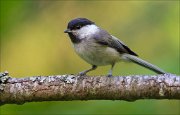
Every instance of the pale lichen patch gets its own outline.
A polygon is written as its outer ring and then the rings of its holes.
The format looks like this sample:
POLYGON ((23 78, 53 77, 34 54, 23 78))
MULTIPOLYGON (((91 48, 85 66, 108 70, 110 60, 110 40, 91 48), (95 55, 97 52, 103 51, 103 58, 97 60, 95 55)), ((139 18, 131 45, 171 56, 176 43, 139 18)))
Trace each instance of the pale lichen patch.
POLYGON ((164 96, 164 93, 163 88, 160 88, 159 93, 160 96, 164 96))
POLYGON ((5 86, 6 81, 10 78, 9 74, 6 70, 5 72, 0 73, 0 91, 3 91, 5 86))
POLYGON ((43 83, 46 79, 46 77, 42 77, 40 81, 38 82, 43 83))
POLYGON ((30 77, 29 79, 34 82, 36 81, 37 77, 30 77))
POLYGON ((71 84, 75 82, 75 77, 73 75, 69 75, 65 80, 66 83, 71 84))

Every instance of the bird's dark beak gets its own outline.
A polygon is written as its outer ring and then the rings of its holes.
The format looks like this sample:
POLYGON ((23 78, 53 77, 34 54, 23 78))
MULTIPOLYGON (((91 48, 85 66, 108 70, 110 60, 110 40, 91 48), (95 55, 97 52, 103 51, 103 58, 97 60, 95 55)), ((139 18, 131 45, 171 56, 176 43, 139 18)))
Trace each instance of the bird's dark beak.
POLYGON ((65 33, 71 33, 73 32, 69 29, 68 29, 63 32, 65 33))

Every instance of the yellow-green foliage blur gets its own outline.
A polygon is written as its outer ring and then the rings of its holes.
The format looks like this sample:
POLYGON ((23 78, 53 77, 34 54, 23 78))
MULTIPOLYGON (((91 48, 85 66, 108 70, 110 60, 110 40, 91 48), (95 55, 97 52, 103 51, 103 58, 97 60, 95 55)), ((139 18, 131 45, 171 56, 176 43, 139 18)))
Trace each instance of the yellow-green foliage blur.
MULTIPOLYGON (((17 1, 1 0, 0 7, 1 9, 0 16, 1 24, 0 22, 1 48, 0 56, 1 71, 9 70, 8 71, 12 77, 19 77, 41 75, 74 74, 75 74, 91 66, 77 56, 74 51, 69 37, 62 32, 67 28, 67 23, 72 19, 79 17, 84 17, 96 22, 97 25, 119 38, 143 59, 144 59, 158 66, 168 72, 180 75, 179 68, 179 10, 179 1, 109 1, 52 1, 48 0, 40 1, 17 1)), ((26 103, 22 105, 5 105, 0 108, 0 115, 8 114, 10 115, 43 114, 122 114, 180 114, 179 105, 180 102, 175 100, 140 100, 135 102, 115 101, 70 101, 26 103)), ((156 74, 137 65, 130 63, 117 63, 114 69, 113 75, 147 74, 156 74)), ((89 75, 106 75, 110 66, 103 66, 94 71, 89 73, 89 75)))

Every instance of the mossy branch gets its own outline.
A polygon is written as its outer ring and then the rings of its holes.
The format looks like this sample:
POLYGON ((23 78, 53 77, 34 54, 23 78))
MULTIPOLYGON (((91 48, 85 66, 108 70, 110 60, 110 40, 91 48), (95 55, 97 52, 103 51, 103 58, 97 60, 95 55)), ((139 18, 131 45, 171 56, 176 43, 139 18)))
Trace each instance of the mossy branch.
POLYGON ((42 76, 37 76, 21 78, 11 78, 8 74, 1 74, 0 91, 0 105, 7 104, 22 104, 26 102, 54 101, 62 101, 67 100, 65 101, 80 100, 117 100, 134 101, 140 99, 176 99, 180 100, 180 77, 173 74, 153 75, 142 75, 120 76, 111 77, 101 76, 88 76, 66 75, 42 76), (8 78, 7 80, 1 79, 4 77, 8 78))

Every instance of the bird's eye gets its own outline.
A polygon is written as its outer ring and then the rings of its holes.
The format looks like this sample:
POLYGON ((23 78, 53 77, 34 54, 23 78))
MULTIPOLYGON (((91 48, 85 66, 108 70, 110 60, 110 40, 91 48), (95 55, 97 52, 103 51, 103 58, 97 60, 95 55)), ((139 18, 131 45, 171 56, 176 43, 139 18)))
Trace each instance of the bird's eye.
POLYGON ((81 27, 81 25, 77 25, 76 28, 76 29, 80 29, 81 27))

